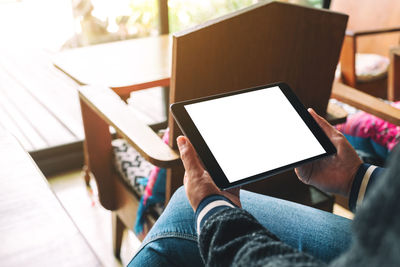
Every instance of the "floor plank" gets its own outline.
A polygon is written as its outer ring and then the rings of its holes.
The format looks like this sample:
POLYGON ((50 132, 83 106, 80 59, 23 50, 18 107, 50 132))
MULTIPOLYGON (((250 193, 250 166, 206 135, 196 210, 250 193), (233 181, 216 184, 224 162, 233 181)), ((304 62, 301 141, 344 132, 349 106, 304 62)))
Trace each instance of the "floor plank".
POLYGON ((63 144, 76 141, 77 138, 60 123, 59 120, 46 110, 47 109, 23 87, 21 86, 14 80, 3 72, 0 66, 0 78, 2 81, 2 86, 3 95, 6 96, 9 103, 14 105, 29 123, 35 131, 41 138, 44 142, 44 145, 39 147, 35 146, 36 149, 63 144))
POLYGON ((54 67, 51 61, 51 54, 39 49, 11 49, 6 52, 0 52, 0 97, 1 111, 0 124, 18 138, 26 150, 29 152, 84 140, 84 135, 77 92, 77 84, 54 67))
POLYGON ((67 76, 53 75, 56 71, 51 61, 51 54, 43 52, 43 50, 32 50, 29 49, 21 51, 10 51, 0 61, 8 75, 22 86, 51 114, 58 119, 61 124, 78 139, 83 138, 83 132, 78 99, 78 95, 76 90, 77 84, 72 83, 67 76))
MULTIPOLYGON (((36 131, 30 122, 26 118, 24 114, 3 91, 3 87, 0 91, 0 106, 3 108, 5 116, 1 118, 3 122, 7 123, 7 125, 10 129, 6 128, 15 135, 18 139, 19 138, 24 135, 24 139, 27 139, 30 145, 30 149, 34 149, 34 150, 42 148, 47 147, 47 143, 36 131)), ((23 141, 20 142, 23 143, 23 141)))
POLYGON ((33 145, 31 142, 25 135, 21 130, 10 117, 9 115, 2 104, 2 98, 0 95, 0 123, 4 129, 11 133, 21 144, 24 148, 25 150, 30 151, 34 149, 33 145))

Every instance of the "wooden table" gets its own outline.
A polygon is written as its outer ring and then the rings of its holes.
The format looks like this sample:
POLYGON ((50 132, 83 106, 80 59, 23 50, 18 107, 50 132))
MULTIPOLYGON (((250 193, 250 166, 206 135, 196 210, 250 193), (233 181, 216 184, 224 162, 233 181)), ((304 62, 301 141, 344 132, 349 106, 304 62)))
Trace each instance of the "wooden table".
POLYGON ((170 34, 152 37, 135 39, 115 42, 74 49, 63 51, 54 56, 53 64, 71 77, 81 85, 91 85, 100 84, 111 88, 120 95, 127 94, 128 91, 144 89, 159 86, 169 86, 171 66, 172 40, 170 34))
POLYGON ((4 131, 0 131, 0 237, 1 241, 0 248, 0 266, 102 266, 98 258, 56 197, 42 174, 29 155, 23 149, 19 143, 9 134, 4 131))

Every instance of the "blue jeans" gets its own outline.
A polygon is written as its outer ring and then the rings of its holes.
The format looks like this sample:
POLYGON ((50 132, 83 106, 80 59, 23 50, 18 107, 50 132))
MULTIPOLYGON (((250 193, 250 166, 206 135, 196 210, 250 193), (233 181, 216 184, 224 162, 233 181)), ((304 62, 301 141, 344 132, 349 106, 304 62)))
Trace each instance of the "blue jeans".
MULTIPOLYGON (((351 237, 350 220, 333 214, 295 203, 242 190, 240 196, 243 208, 249 212, 265 227, 277 236, 284 242, 293 247, 310 254, 328 263, 350 247, 351 237)), ((140 248, 128 266, 203 266, 197 243, 197 236, 194 226, 194 212, 189 204, 183 186, 175 193, 164 211, 144 240, 140 248)))

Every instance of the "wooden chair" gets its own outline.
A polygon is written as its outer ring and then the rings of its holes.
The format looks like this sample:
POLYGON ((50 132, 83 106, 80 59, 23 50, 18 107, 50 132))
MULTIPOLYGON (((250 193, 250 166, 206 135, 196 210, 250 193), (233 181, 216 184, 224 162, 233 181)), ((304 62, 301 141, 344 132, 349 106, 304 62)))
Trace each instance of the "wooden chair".
POLYGON ((393 101, 395 100, 399 100, 400 98, 400 46, 399 46, 392 48, 390 51, 390 62, 391 62, 389 70, 388 79, 388 99, 393 101))
MULTIPOLYGON (((347 15, 282 3, 274 2, 258 4, 173 35, 172 74, 170 88, 170 103, 280 81, 284 81, 288 83, 307 107, 312 107, 320 114, 327 117, 331 122, 342 121, 345 116, 342 110, 328 105, 335 69, 338 61, 347 21, 347 15)), ((182 185, 184 171, 176 147, 176 137, 181 133, 171 117, 169 117, 170 140, 168 145, 164 144, 150 128, 139 121, 123 101, 110 89, 99 86, 86 86, 79 89, 81 107, 86 138, 85 147, 88 171, 95 177, 98 187, 100 202, 105 208, 113 211, 114 255, 119 256, 123 228, 132 229, 139 200, 129 187, 119 178, 112 164, 111 136, 109 126, 113 127, 119 135, 126 139, 146 160, 158 166, 167 168, 166 195, 167 201, 178 187, 182 185)), ((282 197, 290 199, 292 194, 299 191, 304 192, 307 196, 296 197, 295 201, 303 202, 312 200, 310 188, 303 185, 295 178, 294 173, 290 172, 250 186, 249 188, 259 192, 276 194, 280 190, 282 197)), ((149 216, 149 226, 153 222, 149 216)))
POLYGON ((389 61, 389 53, 390 47, 399 44, 400 18, 400 2, 396 0, 380 0, 382 1, 368 0, 361 1, 355 0, 333 0, 331 4, 331 10, 341 12, 349 15, 349 20, 340 61, 341 69, 341 78, 343 83, 378 97, 391 100, 400 100, 387 90, 387 69, 389 61), (381 67, 374 73, 367 71, 361 74, 362 65, 368 68, 370 65, 375 63, 381 67), (376 57, 371 60, 368 57, 376 57), (363 64, 361 61, 368 62, 363 64))
MULTIPOLYGON (((332 91, 332 97, 345 103, 383 119, 395 125, 400 126, 400 110, 391 106, 391 105, 373 96, 356 89, 343 84, 339 82, 335 82, 332 91)), ((392 94, 392 99, 399 99, 400 93, 400 47, 395 47, 390 50, 390 60, 391 62, 388 77, 388 95, 392 94)))

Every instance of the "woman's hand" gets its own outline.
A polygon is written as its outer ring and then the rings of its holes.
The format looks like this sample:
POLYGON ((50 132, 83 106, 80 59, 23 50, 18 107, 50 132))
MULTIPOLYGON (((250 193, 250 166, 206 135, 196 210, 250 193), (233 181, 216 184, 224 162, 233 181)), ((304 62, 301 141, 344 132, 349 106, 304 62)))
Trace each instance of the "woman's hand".
POLYGON ((216 194, 223 195, 231 201, 237 206, 241 207, 239 195, 239 188, 222 191, 215 185, 208 172, 205 170, 197 156, 197 154, 189 140, 183 136, 179 136, 177 139, 178 146, 185 170, 184 181, 184 185, 186 194, 193 209, 195 211, 200 203, 205 197, 216 194))
POLYGON ((341 195, 348 196, 350 192, 353 181, 355 177, 356 173, 362 162, 353 148, 344 136, 324 119, 316 114, 314 110, 308 109, 309 112, 320 126, 336 148, 337 152, 336 154, 302 166, 295 169, 295 171, 299 179, 303 182, 314 186, 324 191, 341 194, 341 195))

